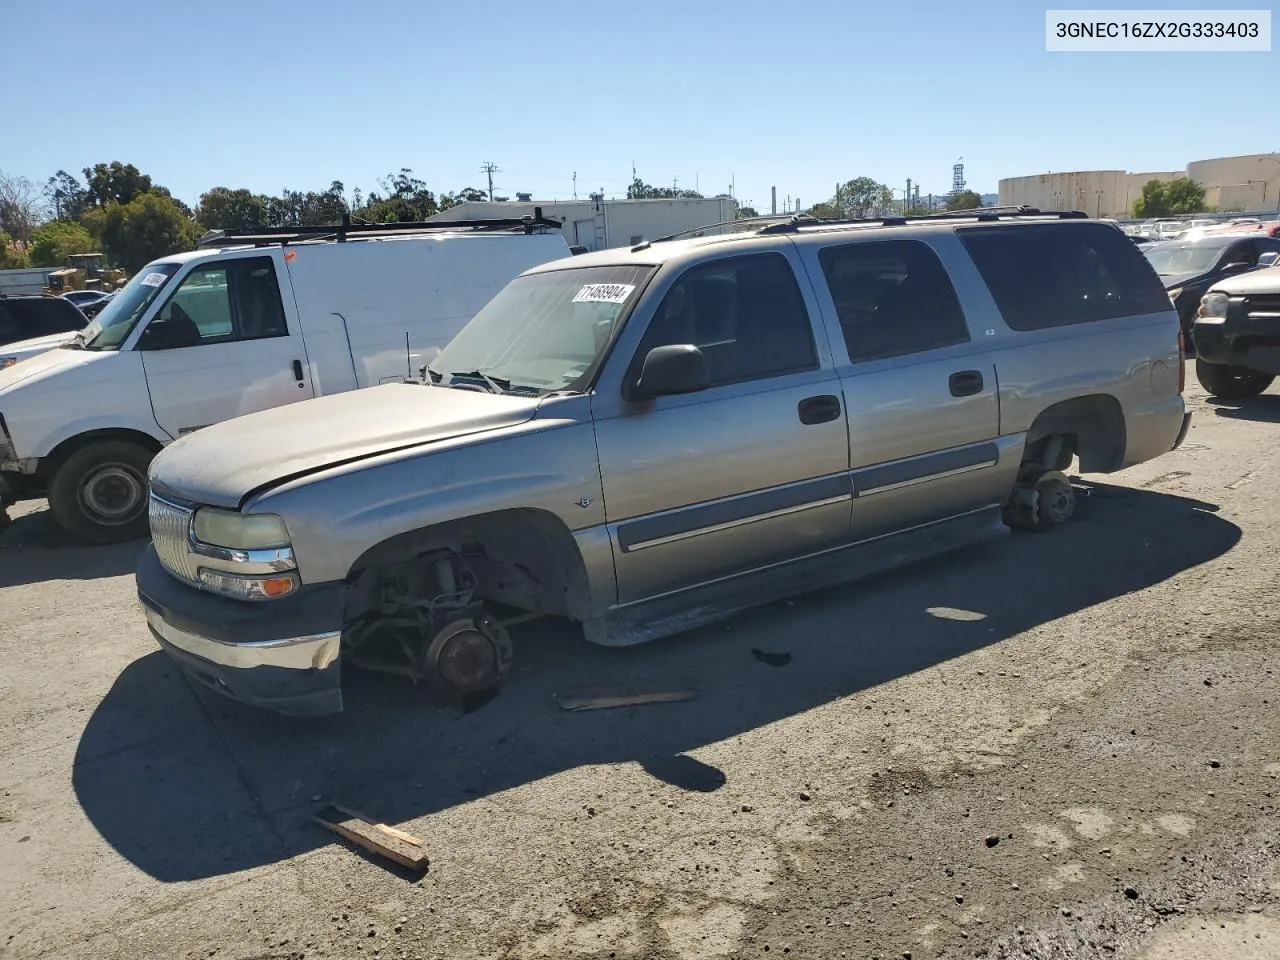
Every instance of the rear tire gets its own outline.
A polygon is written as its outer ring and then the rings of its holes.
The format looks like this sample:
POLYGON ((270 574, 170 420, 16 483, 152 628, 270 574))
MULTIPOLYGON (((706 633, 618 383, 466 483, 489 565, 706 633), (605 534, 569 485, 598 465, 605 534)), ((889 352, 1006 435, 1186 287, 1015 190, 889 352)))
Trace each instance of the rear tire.
POLYGON ((1253 371, 1243 367, 1210 363, 1196 359, 1196 375, 1201 385, 1212 395, 1219 398, 1235 400, 1253 398, 1264 392, 1274 380, 1274 375, 1253 371))
POLYGON ((147 470, 155 453, 137 443, 121 440, 107 440, 84 447, 74 452, 56 469, 48 488, 48 498, 53 516, 61 527, 76 537, 94 544, 112 544, 142 538, 148 534, 147 470))

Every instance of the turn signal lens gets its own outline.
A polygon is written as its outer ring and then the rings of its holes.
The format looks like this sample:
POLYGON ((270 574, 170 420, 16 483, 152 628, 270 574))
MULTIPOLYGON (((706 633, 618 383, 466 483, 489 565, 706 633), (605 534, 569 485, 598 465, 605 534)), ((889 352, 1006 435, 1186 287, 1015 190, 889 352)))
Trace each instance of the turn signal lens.
POLYGON ((246 600, 263 600, 279 598, 294 592, 298 585, 297 578, 291 575, 279 575, 248 577, 231 575, 201 567, 198 574, 200 581, 213 592, 235 599, 246 600))

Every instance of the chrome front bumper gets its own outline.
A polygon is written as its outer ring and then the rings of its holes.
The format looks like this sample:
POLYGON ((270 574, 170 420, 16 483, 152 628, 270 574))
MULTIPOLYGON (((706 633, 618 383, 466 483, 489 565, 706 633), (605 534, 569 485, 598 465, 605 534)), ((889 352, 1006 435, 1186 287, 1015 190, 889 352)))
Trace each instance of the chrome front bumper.
POLYGON ((136 577, 139 600, 154 638, 190 678, 212 690, 242 702, 289 715, 311 716, 342 711, 340 648, 342 607, 341 584, 325 584, 302 589, 297 595, 277 601, 250 602, 225 599, 184 584, 164 570, 151 544, 141 556, 136 577))

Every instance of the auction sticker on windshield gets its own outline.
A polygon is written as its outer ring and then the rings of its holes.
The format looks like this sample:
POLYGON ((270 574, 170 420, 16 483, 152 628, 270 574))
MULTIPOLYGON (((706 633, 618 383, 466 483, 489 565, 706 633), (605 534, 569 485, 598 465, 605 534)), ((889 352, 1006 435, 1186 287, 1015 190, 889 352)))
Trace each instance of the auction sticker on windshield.
POLYGON ((589 302, 623 304, 634 290, 636 285, 628 284, 604 284, 585 284, 572 299, 573 303, 589 302))
POLYGON ((158 272, 154 272, 146 275, 140 282, 143 285, 155 287, 159 287, 168 279, 168 275, 158 272))

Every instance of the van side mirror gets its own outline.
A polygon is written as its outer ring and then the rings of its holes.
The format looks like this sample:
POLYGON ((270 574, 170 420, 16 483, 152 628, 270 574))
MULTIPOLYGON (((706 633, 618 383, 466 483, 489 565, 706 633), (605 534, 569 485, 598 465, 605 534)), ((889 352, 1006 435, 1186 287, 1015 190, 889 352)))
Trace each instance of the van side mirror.
POLYGON ((1280 257, 1280 252, 1270 251, 1260 255, 1258 263, 1258 267, 1268 267, 1276 264, 1280 257))
POLYGON ((183 348, 198 345, 201 339, 198 328, 189 323, 177 323, 170 321, 155 319, 143 330, 138 342, 138 350, 159 350, 183 348))
POLYGON ((707 388, 710 383, 710 373, 706 356, 697 346, 690 344, 657 346, 650 350, 644 360, 639 379, 632 389, 630 399, 637 400, 647 400, 662 396, 696 392, 707 388))

